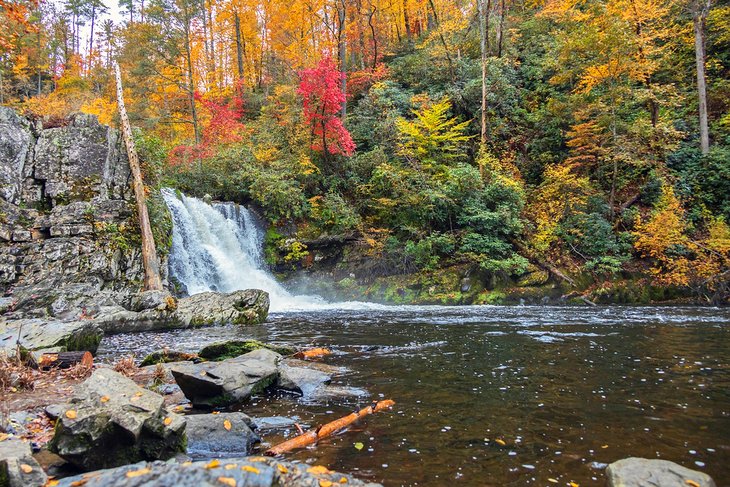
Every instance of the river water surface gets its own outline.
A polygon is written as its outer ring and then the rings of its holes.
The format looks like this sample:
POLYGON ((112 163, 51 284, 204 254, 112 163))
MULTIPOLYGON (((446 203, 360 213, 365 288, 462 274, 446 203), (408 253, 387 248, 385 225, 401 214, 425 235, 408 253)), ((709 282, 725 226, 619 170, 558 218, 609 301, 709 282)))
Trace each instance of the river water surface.
MULTIPOLYGON (((243 328, 233 326, 110 336, 101 343, 100 356, 132 352, 138 356, 163 347, 196 352, 202 345, 220 340, 250 338, 298 346, 326 346, 335 352, 322 361, 348 370, 333 382, 360 391, 362 395, 319 402, 288 395, 255 398, 240 408, 252 416, 282 415, 296 418, 301 424, 314 425, 335 419, 378 398, 391 398, 397 402, 395 410, 371 416, 348 431, 288 457, 324 465, 390 486, 497 485, 604 485, 605 464, 630 456, 667 459, 712 475, 719 487, 730 483, 730 310, 713 308, 541 307, 396 307, 365 306, 360 309, 323 308, 319 310, 271 314, 266 324, 243 328)), ((264 444, 281 441, 281 436, 264 436, 264 444)))

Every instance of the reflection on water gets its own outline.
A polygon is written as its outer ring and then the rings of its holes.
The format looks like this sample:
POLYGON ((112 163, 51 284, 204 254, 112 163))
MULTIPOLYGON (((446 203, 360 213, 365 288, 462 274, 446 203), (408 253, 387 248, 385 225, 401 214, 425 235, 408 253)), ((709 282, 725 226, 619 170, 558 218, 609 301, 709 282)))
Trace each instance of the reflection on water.
MULTIPOLYGON (((242 408, 251 415, 293 415, 303 424, 314 425, 340 416, 376 397, 397 400, 395 411, 373 416, 346 432, 290 457, 319 463, 389 485, 441 486, 452 482, 462 485, 564 485, 572 481, 583 485, 604 485, 603 469, 607 463, 630 456, 667 459, 711 474, 720 486, 730 482, 730 310, 689 308, 411 307, 392 308, 273 314, 267 324, 248 328, 226 327, 114 336, 103 340, 101 354, 135 351, 139 354, 164 346, 193 352, 209 342, 242 337, 292 344, 326 346, 337 352, 325 361, 349 370, 334 383, 369 390, 370 398, 338 399, 323 403, 305 403, 292 396, 258 397, 242 408), (365 445, 360 451, 353 446, 358 441, 365 445)), ((281 438, 269 436, 265 440, 274 443, 281 438)))

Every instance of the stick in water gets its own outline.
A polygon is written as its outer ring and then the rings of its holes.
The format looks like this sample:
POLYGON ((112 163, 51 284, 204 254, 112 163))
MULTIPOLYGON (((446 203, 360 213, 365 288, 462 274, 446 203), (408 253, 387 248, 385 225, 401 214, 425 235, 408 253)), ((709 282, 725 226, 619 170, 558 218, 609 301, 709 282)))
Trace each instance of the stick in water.
POLYGON ((396 403, 392 400, 383 400, 337 420, 326 424, 320 427, 308 431, 291 439, 274 446, 265 452, 265 455, 270 456, 280 455, 296 449, 308 446, 343 429, 357 421, 363 417, 392 407, 396 403))

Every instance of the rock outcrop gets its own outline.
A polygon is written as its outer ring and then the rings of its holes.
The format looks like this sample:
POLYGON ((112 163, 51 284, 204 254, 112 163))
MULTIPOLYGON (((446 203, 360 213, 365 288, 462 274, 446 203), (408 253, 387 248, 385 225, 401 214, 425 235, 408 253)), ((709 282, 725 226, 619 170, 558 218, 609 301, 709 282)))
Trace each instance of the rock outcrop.
POLYGON ((143 273, 139 249, 132 194, 129 185, 130 173, 125 151, 117 131, 101 124, 91 115, 76 115, 63 127, 44 128, 40 122, 32 123, 8 108, 0 107, 0 294, 12 292, 13 304, 5 313, 7 318, 50 317, 69 320, 93 314, 98 307, 119 303, 120 295, 135 293, 139 288, 143 273))
POLYGON ((220 362, 188 363, 171 364, 170 369, 177 383, 187 398, 196 406, 226 406, 244 401, 254 394, 261 391, 274 384, 278 376, 277 366, 282 356, 268 349, 260 349, 235 358, 225 360, 220 362))
POLYGON ((36 460, 32 455, 29 443, 18 439, 10 439, 0 442, 0 486, 7 487, 41 487, 47 484, 47 476, 36 460))
POLYGON ((110 369, 101 368, 95 371, 76 391, 69 403, 57 408, 61 412, 49 449, 79 468, 86 470, 114 467, 145 460, 169 459, 175 455, 186 451, 185 418, 165 410, 162 396, 136 385, 133 381, 110 369))
POLYGON ((673 487, 685 487, 689 485, 704 487, 715 487, 715 483, 711 477, 705 473, 689 469, 675 463, 664 460, 637 458, 633 457, 614 462, 607 467, 606 471, 607 483, 608 487, 637 487, 650 486, 673 487))
POLYGON ((322 467, 293 462, 280 462, 273 458, 251 457, 246 458, 215 461, 211 462, 204 461, 187 464, 155 462, 151 463, 139 463, 119 468, 99 471, 89 475, 70 477, 59 480, 58 487, 71 487, 83 484, 86 487, 191 487, 231 485, 253 487, 310 487, 326 485, 341 485, 355 487, 379 487, 380 484, 363 482, 349 475, 338 473, 322 467))

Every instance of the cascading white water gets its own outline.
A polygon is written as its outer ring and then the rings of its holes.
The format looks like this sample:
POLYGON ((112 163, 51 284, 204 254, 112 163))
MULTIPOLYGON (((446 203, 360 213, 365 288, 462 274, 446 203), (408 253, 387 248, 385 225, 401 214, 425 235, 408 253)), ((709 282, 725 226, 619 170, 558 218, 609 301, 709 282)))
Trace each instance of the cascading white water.
POLYGON ((188 294, 194 294, 208 291, 231 292, 236 290, 256 288, 267 291, 270 295, 271 311, 281 311, 318 307, 325 304, 321 298, 314 296, 294 296, 281 286, 267 270, 262 253, 264 234, 254 215, 244 207, 230 203, 215 203, 211 205, 199 199, 185 196, 170 189, 163 189, 162 193, 173 217, 173 234, 171 254, 169 262, 171 275, 186 287, 188 294))

